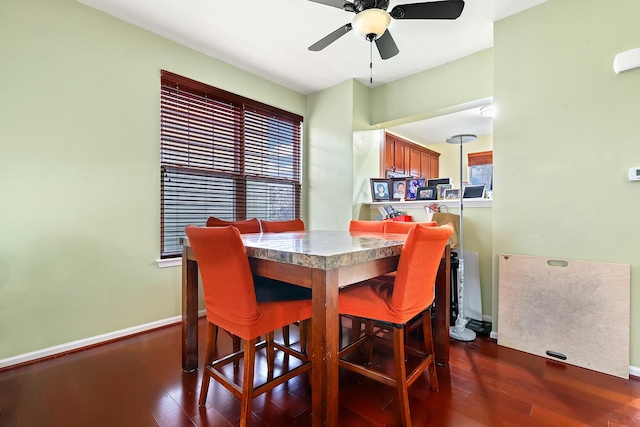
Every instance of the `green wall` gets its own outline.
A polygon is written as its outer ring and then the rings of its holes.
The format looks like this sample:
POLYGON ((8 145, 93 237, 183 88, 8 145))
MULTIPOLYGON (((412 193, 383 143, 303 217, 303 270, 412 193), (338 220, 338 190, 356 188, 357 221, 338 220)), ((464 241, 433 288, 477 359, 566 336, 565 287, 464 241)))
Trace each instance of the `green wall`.
POLYGON ((352 183, 354 111, 354 80, 349 80, 333 87, 309 96, 307 108, 305 153, 305 194, 307 202, 307 228, 335 230, 345 229, 351 218, 353 196, 352 183))
POLYGON ((418 73, 373 89, 371 95, 371 123, 387 127, 458 111, 486 104, 488 99, 493 95, 493 49, 487 49, 435 68, 423 71, 418 73))
MULTIPOLYGON (((640 208, 640 183, 627 181, 626 175, 629 167, 640 165, 640 143, 637 132, 640 115, 640 71, 615 75, 612 65, 615 54, 640 46, 640 27, 637 22, 640 11, 640 2, 633 0, 588 0, 580 2, 565 0, 552 0, 496 23, 494 42, 494 100, 500 113, 494 121, 495 198, 493 212, 494 289, 497 289, 497 256, 506 253, 631 264, 631 365, 640 367, 640 258, 637 244, 640 239, 638 215, 640 208)), ((607 313, 602 311, 602 322, 607 322, 607 313)), ((497 303, 497 292, 493 293, 495 307, 497 303)))
MULTIPOLYGON (((304 116, 306 107, 306 97, 128 24, 72 0, 3 0, 0 5, 0 110, 1 147, 0 190, 3 205, 0 214, 0 359, 181 314, 180 268, 159 269, 154 261, 159 257, 160 202, 159 129, 160 69, 166 69, 304 116)), ((350 200, 345 209, 350 212, 350 200)))

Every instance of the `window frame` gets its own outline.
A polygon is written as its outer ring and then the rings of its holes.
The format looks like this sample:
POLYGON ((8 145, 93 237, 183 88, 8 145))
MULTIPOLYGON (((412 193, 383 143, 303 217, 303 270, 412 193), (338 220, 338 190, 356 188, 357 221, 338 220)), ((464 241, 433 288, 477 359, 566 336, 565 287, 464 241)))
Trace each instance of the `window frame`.
MULTIPOLYGON (((179 257, 182 253, 174 242, 184 235, 184 225, 180 219, 181 208, 192 205, 193 209, 183 209, 198 218, 203 215, 220 216, 229 220, 243 220, 253 216, 266 220, 300 218, 302 189, 301 165, 302 161, 302 133, 303 117, 251 99, 243 97, 167 71, 161 70, 160 138, 160 259, 179 257), (234 183, 231 190, 212 191, 204 190, 217 180, 234 183), (263 205, 272 198, 284 203, 279 213, 269 212, 275 208, 263 205), (207 213, 207 206, 218 206, 227 216, 207 213), (171 231, 167 218, 170 214, 176 217, 171 231), (194 201, 185 204, 181 197, 194 201)), ((186 222, 204 226, 205 217, 195 222, 186 222)))

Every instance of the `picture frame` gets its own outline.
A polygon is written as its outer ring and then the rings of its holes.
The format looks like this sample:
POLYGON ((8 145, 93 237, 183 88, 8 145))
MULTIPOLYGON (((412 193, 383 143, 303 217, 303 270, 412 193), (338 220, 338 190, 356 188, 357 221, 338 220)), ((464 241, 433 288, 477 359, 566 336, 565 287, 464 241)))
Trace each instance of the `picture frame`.
POLYGON ((372 197, 372 201, 390 201, 390 182, 388 179, 376 178, 370 178, 371 191, 372 197))
POLYGON ((431 186, 446 185, 451 185, 452 183, 452 179, 450 178, 432 178, 427 180, 427 186, 431 186))
POLYGON ((405 184, 406 186, 406 193, 405 200, 416 200, 417 193, 417 189, 421 187, 425 187, 426 180, 422 178, 410 178, 412 179, 407 179, 405 184))
POLYGON ((406 180, 407 178, 411 178, 411 176, 404 173, 390 171, 386 171, 386 178, 388 179, 401 178, 406 180))
POLYGON ((479 185, 468 185, 464 187, 463 196, 463 198, 484 198, 485 194, 485 187, 484 183, 479 185))
POLYGON ((460 189, 445 189, 444 192, 444 200, 455 200, 460 198, 460 189))
POLYGON ((406 197, 406 178, 393 178, 389 180, 391 184, 390 190, 391 192, 391 200, 404 200, 406 197))
POLYGON ((438 194, 438 200, 443 200, 445 197, 445 190, 450 189, 452 188, 452 184, 439 184, 438 186, 437 184, 438 194))
POLYGON ((417 190, 416 200, 436 200, 438 195, 438 191, 437 186, 429 186, 425 187, 419 187, 417 190))

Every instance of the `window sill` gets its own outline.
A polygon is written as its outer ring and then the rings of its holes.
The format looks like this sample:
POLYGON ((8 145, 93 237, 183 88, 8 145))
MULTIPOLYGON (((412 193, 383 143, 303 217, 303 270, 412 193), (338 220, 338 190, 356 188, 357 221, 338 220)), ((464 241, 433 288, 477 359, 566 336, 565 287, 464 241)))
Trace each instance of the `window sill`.
POLYGON ((162 268, 177 267, 182 265, 182 258, 180 257, 175 257, 177 258, 172 258, 160 259, 156 260, 156 265, 157 263, 158 268, 162 268))

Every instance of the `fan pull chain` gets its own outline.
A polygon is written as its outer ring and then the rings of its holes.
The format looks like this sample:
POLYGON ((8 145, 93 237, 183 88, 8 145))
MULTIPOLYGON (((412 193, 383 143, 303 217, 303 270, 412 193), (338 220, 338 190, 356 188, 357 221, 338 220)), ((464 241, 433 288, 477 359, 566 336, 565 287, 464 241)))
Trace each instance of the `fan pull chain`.
POLYGON ((370 84, 372 84, 372 49, 373 41, 370 41, 370 84))

